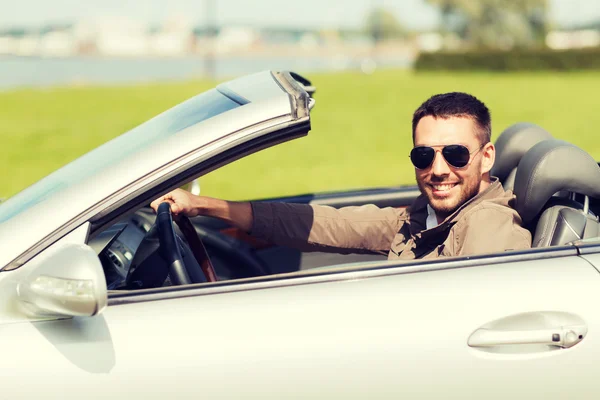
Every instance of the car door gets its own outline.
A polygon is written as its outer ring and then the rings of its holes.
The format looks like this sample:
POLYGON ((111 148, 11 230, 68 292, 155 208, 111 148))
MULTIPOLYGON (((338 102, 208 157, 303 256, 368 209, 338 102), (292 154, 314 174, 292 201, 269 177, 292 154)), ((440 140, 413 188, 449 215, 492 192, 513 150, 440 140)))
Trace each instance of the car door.
POLYGON ((0 363, 3 373, 2 398, 91 398, 125 397, 130 398, 342 398, 542 398, 547 399, 596 398, 599 386, 593 366, 600 351, 600 318, 596 309, 600 299, 600 277, 597 270, 571 248, 564 247, 494 256, 427 262, 369 264, 229 282, 110 294, 108 307, 100 316, 43 322, 0 324, 0 363))

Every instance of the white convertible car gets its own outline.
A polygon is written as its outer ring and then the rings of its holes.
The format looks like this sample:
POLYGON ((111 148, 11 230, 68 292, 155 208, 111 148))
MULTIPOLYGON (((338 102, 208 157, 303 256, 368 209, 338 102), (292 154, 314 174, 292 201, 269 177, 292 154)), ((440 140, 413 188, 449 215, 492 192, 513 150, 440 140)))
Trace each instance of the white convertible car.
MULTIPOLYGON (((294 73, 268 71, 224 83, 173 108, 74 161, 0 205, 0 399, 163 399, 245 399, 417 399, 467 398, 484 399, 597 399, 600 385, 594 366, 600 355, 600 249, 599 230, 600 168, 584 150, 553 138, 533 124, 518 124, 505 131, 496 142, 498 154, 494 173, 517 193, 517 210, 535 237, 532 250, 425 261, 392 262, 379 255, 346 255, 303 253, 259 241, 221 222, 203 216, 174 226, 168 208, 157 217, 147 205, 159 196, 245 155, 308 134, 313 103, 311 83, 294 73)), ((398 187, 267 200, 317 203, 338 206, 372 203, 380 206, 407 207, 419 193, 417 187, 398 187)))

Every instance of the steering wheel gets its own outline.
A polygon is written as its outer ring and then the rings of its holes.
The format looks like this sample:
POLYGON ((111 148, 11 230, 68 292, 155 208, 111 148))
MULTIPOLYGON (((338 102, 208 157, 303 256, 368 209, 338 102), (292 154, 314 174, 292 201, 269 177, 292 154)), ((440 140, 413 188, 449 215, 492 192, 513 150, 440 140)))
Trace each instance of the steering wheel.
MULTIPOLYGON (((169 265, 169 276, 174 284, 179 285, 195 283, 191 279, 177 243, 176 235, 174 229, 170 203, 164 202, 159 205, 157 210, 156 223, 159 239, 161 254, 169 265)), ((180 215, 176 221, 201 269, 208 282, 217 282, 215 270, 203 244, 196 232, 188 217, 180 215)))

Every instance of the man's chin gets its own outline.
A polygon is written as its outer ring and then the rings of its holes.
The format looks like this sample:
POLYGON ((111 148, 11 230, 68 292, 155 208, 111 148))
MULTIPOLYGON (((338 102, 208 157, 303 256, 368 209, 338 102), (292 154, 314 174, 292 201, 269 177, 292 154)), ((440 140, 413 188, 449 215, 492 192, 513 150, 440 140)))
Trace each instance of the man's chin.
POLYGON ((429 200, 429 204, 434 211, 439 215, 448 215, 455 211, 458 208, 454 199, 447 199, 441 200, 430 197, 429 200))
POLYGON ((439 194, 435 194, 431 187, 428 185, 420 185, 421 192, 427 197, 428 202, 431 207, 436 213, 436 215, 441 216, 448 215, 453 212, 458 208, 458 204, 460 199, 459 193, 455 192, 457 187, 451 189, 450 192, 452 193, 439 194))

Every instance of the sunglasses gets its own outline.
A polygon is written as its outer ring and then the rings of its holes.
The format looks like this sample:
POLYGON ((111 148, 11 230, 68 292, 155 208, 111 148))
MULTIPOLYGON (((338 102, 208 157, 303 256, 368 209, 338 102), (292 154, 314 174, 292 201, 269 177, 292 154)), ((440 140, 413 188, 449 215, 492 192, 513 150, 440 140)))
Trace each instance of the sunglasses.
MULTIPOLYGON (((471 153, 466 146, 458 144, 444 146, 441 151, 442 154, 447 163, 452 167, 457 168, 464 168, 469 164, 472 154, 479 152, 485 145, 483 145, 471 153)), ((436 151, 433 147, 425 146, 419 146, 412 149, 410 153, 410 158, 415 168, 422 170, 430 167, 434 160, 436 151)))

